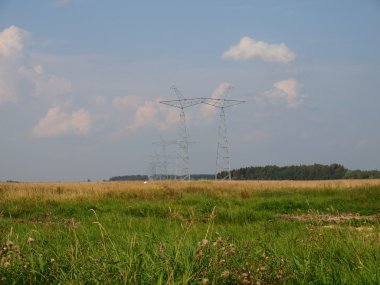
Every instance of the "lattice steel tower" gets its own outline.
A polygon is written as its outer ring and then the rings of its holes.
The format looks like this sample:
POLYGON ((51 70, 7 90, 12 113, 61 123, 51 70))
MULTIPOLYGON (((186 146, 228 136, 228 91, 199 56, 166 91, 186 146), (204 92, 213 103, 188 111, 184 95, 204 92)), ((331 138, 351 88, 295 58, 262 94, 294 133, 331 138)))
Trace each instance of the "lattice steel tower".
POLYGON ((150 181, 157 180, 161 180, 160 175, 159 177, 160 167, 161 169, 160 164, 161 164, 159 156, 155 153, 155 154, 150 156, 151 161, 150 161, 148 169, 148 178, 150 181))
POLYGON ((160 103, 173 107, 178 108, 180 112, 179 125, 179 129, 177 145, 176 173, 176 179, 190 180, 190 175, 189 152, 189 138, 187 129, 186 124, 186 120, 185 113, 184 109, 201 103, 203 102, 199 99, 185 99, 177 87, 171 86, 170 90, 173 90, 178 99, 177 100, 161 101, 160 103))
POLYGON ((219 110, 218 138, 217 148, 216 167, 215 179, 231 180, 230 152, 230 149, 228 140, 226 120, 225 112, 225 108, 231 107, 246 102, 244 101, 236 100, 232 100, 226 99, 226 95, 232 87, 229 87, 220 99, 206 98, 203 101, 204 104, 207 104, 220 109, 219 110), (218 173, 220 175, 218 178, 218 173))
POLYGON ((168 180, 170 177, 168 170, 168 155, 166 151, 166 147, 174 144, 178 145, 178 141, 170 140, 164 140, 161 135, 160 137, 160 141, 154 142, 153 143, 154 145, 161 146, 161 154, 162 160, 161 164, 162 168, 162 175, 163 179, 168 180))

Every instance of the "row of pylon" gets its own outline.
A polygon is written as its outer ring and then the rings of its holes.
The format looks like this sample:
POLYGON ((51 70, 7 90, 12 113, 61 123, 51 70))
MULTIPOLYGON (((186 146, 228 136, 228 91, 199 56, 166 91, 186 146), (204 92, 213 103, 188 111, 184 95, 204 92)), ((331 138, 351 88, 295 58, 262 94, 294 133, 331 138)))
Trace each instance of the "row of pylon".
POLYGON ((171 91, 172 89, 178 99, 173 100, 161 101, 162 104, 179 109, 179 124, 178 139, 175 141, 164 141, 162 138, 160 142, 153 143, 162 147, 163 156, 166 156, 166 145, 173 144, 177 145, 176 163, 175 170, 175 175, 168 175, 167 161, 166 157, 160 166, 162 173, 150 175, 150 179, 167 179, 190 180, 191 178, 190 170, 189 147, 189 137, 186 122, 185 109, 200 104, 206 104, 219 109, 219 114, 218 137, 216 163, 215 179, 231 180, 231 176, 230 155, 225 112, 225 108, 244 103, 244 101, 226 99, 226 96, 232 87, 230 85, 221 96, 222 97, 217 99, 213 98, 193 98, 185 99, 176 86, 171 86, 171 91))

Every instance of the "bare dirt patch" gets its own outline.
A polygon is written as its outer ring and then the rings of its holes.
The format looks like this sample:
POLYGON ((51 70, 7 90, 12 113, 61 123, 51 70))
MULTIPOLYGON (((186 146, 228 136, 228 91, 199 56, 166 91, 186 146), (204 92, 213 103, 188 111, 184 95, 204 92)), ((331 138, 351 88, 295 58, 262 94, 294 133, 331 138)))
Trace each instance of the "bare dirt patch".
MULTIPOLYGON (((371 232, 375 231, 376 228, 373 226, 364 226, 356 227, 350 226, 349 229, 351 229, 355 230, 359 232, 371 232)), ((329 225, 325 225, 321 227, 329 229, 343 228, 343 227, 339 225, 335 225, 331 224, 329 225)))
POLYGON ((39 224, 47 226, 51 226, 58 225, 62 224, 70 228, 77 228, 80 224, 80 222, 77 222, 74 218, 70 219, 63 219, 61 222, 50 215, 52 214, 46 213, 30 218, 20 218, 10 217, 10 221, 17 223, 28 223, 39 224))
POLYGON ((330 225, 326 225, 322 226, 322 228, 327 229, 348 229, 357 233, 361 236, 365 238, 374 238, 372 237, 378 238, 379 243, 380 241, 380 233, 375 226, 361 226, 357 227, 353 226, 346 227, 339 224, 328 224, 330 225))
POLYGON ((40 223, 42 224, 51 223, 51 217, 49 213, 45 213, 36 217, 28 218, 17 218, 11 217, 11 220, 15 222, 22 223, 40 223))
POLYGON ((379 217, 379 215, 370 215, 366 216, 357 214, 349 213, 342 213, 334 215, 330 214, 301 214, 297 215, 281 214, 277 215, 280 219, 298 221, 321 221, 325 222, 338 223, 347 221, 351 221, 355 220, 359 221, 376 221, 379 217))

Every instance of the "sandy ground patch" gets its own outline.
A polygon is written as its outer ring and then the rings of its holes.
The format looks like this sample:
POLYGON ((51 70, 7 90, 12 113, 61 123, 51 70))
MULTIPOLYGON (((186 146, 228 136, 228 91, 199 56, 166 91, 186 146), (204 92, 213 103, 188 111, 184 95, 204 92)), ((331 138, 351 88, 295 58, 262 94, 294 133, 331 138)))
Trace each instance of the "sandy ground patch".
POLYGON ((319 221, 337 223, 353 220, 370 221, 376 221, 379 217, 379 215, 370 215, 366 216, 357 214, 349 213, 343 213, 334 215, 330 214, 300 214, 296 215, 284 214, 280 214, 276 216, 278 217, 285 220, 304 221, 319 221))

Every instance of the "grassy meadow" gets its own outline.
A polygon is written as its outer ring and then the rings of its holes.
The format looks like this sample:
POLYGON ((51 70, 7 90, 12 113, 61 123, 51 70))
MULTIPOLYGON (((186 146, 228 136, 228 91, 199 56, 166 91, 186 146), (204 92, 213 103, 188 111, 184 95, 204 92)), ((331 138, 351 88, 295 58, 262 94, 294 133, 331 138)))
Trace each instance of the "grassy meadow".
POLYGON ((143 183, 137 182, 25 183, 0 183, 0 284, 380 284, 380 180, 340 180, 336 181, 193 181, 189 182, 169 181, 143 183))

